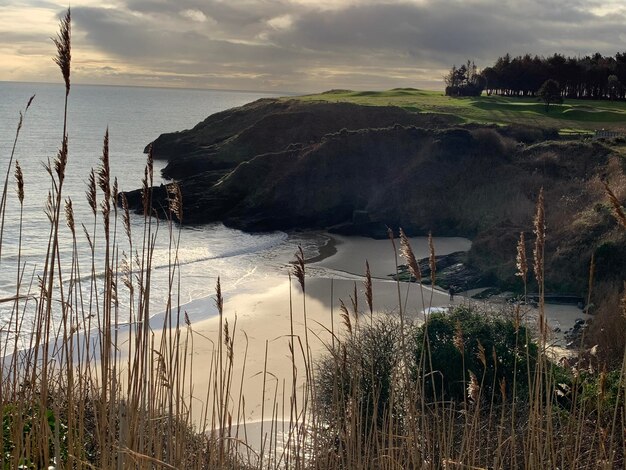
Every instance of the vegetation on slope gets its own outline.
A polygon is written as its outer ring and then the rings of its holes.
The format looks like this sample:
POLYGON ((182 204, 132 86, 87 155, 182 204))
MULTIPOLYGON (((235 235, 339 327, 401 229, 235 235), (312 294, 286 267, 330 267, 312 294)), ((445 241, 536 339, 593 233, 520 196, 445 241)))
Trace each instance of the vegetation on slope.
MULTIPOLYGON (((539 188, 544 186, 549 206, 559 208, 548 212, 548 223, 554 232, 547 244, 548 284, 552 288, 584 294, 591 255, 605 243, 612 243, 618 249, 626 244, 624 236, 618 231, 604 200, 602 180, 610 180, 621 198, 625 189, 621 147, 597 141, 547 141, 548 132, 512 126, 503 127, 473 126, 431 129, 400 125, 382 128, 342 129, 307 141, 307 124, 300 122, 289 133, 303 133, 300 142, 269 153, 248 152, 248 158, 217 180, 211 171, 197 173, 192 170, 178 182, 186 202, 186 220, 195 223, 221 221, 233 227, 254 231, 301 228, 329 229, 342 233, 385 237, 387 226, 403 227, 408 233, 466 236, 475 240, 468 260, 494 281, 510 286, 514 284, 514 264, 509 257, 519 233, 528 227, 539 188)), ((283 120, 307 110, 307 123, 322 120, 336 106, 296 105, 289 101, 278 112, 283 120)), ((626 274, 622 264, 607 265, 602 258, 601 280, 614 281, 626 274)), ((275 103, 267 102, 254 108, 262 123, 276 118, 275 103)), ((238 135, 264 135, 265 125, 245 127, 238 135)), ((127 195, 132 205, 142 210, 141 191, 127 195)), ((216 155, 232 155, 225 151, 197 158, 202 165, 210 165, 216 155)), ((166 208, 167 188, 155 188, 155 196, 166 208)), ((351 108, 352 116, 372 108, 361 106, 351 108)), ((384 107, 381 116, 387 116, 390 108, 384 107)))
POLYGON ((626 103, 601 100, 579 100, 567 99, 561 104, 551 106, 548 114, 544 105, 539 99, 531 97, 482 96, 478 97, 453 97, 445 96, 440 92, 403 88, 384 91, 365 91, 333 90, 325 93, 301 96, 297 98, 307 102, 319 101, 339 103, 344 102, 370 106, 397 106, 410 111, 422 113, 438 113, 457 117, 468 123, 499 124, 514 124, 560 130, 563 134, 570 134, 574 131, 582 133, 603 129, 609 129, 621 132, 626 132, 626 103))

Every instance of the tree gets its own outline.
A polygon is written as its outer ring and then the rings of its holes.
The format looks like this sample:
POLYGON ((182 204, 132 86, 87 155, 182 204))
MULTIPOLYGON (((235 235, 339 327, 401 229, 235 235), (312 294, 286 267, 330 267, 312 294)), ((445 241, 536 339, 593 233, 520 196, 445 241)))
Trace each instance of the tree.
POLYGON ((484 78, 478 71, 474 62, 468 60, 468 62, 460 67, 453 66, 444 79, 446 85, 445 92, 446 96, 480 96, 485 87, 486 82, 484 78))
POLYGON ((539 97, 543 100, 545 104, 546 112, 549 112, 549 107, 551 103, 562 103, 563 99, 561 95, 560 85, 557 81, 552 79, 547 79, 541 86, 538 92, 539 97))
POLYGON ((613 100, 617 99, 621 95, 622 85, 617 76, 613 74, 608 77, 608 81, 607 85, 608 89, 608 94, 610 99, 613 100))

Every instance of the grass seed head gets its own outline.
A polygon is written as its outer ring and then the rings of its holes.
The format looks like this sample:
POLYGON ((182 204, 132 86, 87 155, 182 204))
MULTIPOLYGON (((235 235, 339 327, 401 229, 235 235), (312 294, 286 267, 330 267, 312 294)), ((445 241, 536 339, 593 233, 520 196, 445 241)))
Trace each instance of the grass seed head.
POLYGON ((526 282, 528 271, 528 265, 526 253, 526 245, 524 232, 520 232, 519 240, 517 245, 516 268, 517 268, 516 275, 517 276, 522 278, 524 282, 526 282))
POLYGON ((373 299, 372 278, 369 263, 366 259, 366 272, 364 284, 366 301, 371 314, 373 314, 373 299))
POLYGON ((182 194, 180 186, 178 183, 174 182, 167 186, 169 211, 173 214, 179 222, 182 222, 183 213, 182 212, 182 194))
POLYGON ((70 89, 71 50, 71 12, 69 7, 64 17, 60 21, 59 32, 55 38, 51 38, 57 49, 57 54, 53 59, 60 69, 65 83, 66 92, 66 96, 69 95, 70 89))
POLYGON ((436 275, 436 259, 434 243, 432 233, 433 232, 429 232, 428 238, 429 250, 430 255, 429 256, 429 266, 431 271, 430 275, 431 279, 431 285, 435 287, 436 275))
POLYGON ((612 208, 614 216, 618 222, 624 228, 626 228, 626 214, 623 207, 621 203, 615 194, 609 186, 607 182, 604 182, 605 191, 606 193, 612 208))
POLYGON ((86 193, 88 204, 91 209, 94 216, 96 215, 97 211, 97 201, 96 180, 95 173, 93 169, 92 169, 89 175, 88 182, 88 188, 86 193))
POLYGON ((15 170, 15 174, 17 189, 16 187, 18 198, 21 204, 23 204, 24 198, 24 179, 22 170, 19 161, 16 160, 15 170))
POLYGON ((544 190, 542 186, 540 191, 536 206, 536 210, 534 220, 534 233, 536 238, 534 252, 533 250, 534 266, 534 272, 538 284, 543 285, 544 277, 544 260, 545 238, 545 232, 546 228, 545 223, 544 198, 544 190))
POLYGON ((71 231, 74 236, 75 234, 75 225, 73 209, 72 202, 71 198, 67 198, 65 202, 65 210, 66 222, 71 231))
POLYGON ((305 289, 305 259, 302 247, 299 246, 295 256, 296 256, 296 260, 294 264, 293 271, 294 276, 295 276, 299 283, 304 293, 305 289))
POLYGON ((403 256, 407 261, 408 268, 411 275, 420 283, 422 278, 420 268, 409 241, 403 229, 400 229, 400 243, 401 247, 400 250, 401 256, 403 256))
POLYGON ((218 276, 216 284, 216 298, 215 300, 219 315, 221 316, 223 313, 223 300, 220 277, 218 276))
POLYGON ((472 371, 468 371, 470 376, 470 380, 467 386, 467 397, 473 404, 477 404, 479 400, 480 396, 480 386, 476 376, 472 371))

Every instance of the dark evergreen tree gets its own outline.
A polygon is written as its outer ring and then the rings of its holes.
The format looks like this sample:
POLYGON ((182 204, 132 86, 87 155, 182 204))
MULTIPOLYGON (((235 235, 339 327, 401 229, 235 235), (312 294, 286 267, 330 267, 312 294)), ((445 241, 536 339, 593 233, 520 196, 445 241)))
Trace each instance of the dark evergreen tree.
POLYGON ((556 81, 552 79, 547 79, 541 86, 538 92, 539 97, 543 100, 545 104, 546 112, 549 112, 549 108, 550 104, 555 103, 560 103, 564 100, 561 95, 561 90, 559 85, 556 81))
POLYGON ((473 61, 468 60, 467 63, 458 68, 454 65, 444 78, 446 86, 445 93, 448 96, 480 96, 485 87, 486 80, 478 71, 477 67, 473 61))
MULTIPOLYGON (((479 74, 483 80, 483 88, 490 94, 509 96, 538 96, 539 88, 549 79, 556 81, 560 86, 560 96, 579 99, 626 99, 626 51, 611 57, 597 53, 581 57, 567 57, 561 54, 544 57, 527 55, 512 57, 508 54, 498 58, 492 66, 486 68, 479 74)), ((454 68, 459 74, 455 83, 446 81, 446 85, 452 87, 448 91, 453 95, 462 95, 466 94, 462 86, 478 82, 473 76, 477 72, 473 63, 469 62, 459 69, 454 68)))

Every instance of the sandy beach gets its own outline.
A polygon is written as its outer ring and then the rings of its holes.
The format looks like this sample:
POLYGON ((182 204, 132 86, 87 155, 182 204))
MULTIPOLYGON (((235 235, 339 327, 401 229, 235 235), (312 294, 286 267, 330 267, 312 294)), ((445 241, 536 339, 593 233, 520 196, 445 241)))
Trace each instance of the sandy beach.
MULTIPOLYGON (((293 379, 296 375, 297 399, 302 400, 302 385, 306 376, 304 357, 308 354, 314 361, 324 354, 334 335, 340 336, 345 333, 339 318, 339 306, 342 299, 350 311, 356 285, 359 312, 369 311, 365 300, 362 274, 365 270, 365 258, 369 262, 373 280, 373 304, 376 315, 396 315, 400 302, 408 319, 421 320, 425 308, 451 306, 448 292, 412 283, 397 283, 388 277, 395 269, 394 252, 390 241, 353 237, 333 237, 314 262, 306 264, 305 292, 294 278, 289 282, 288 275, 271 277, 238 290, 224 298, 224 313, 221 319, 215 314, 216 308, 212 300, 198 300, 182 307, 191 317, 193 336, 193 359, 191 366, 193 388, 191 400, 193 421, 200 428, 211 429, 211 407, 205 407, 218 387, 214 372, 215 364, 219 361, 216 346, 226 323, 233 338, 233 357, 229 398, 234 436, 255 442, 254 433, 270 433, 270 421, 289 423, 293 379), (296 369, 292 365, 290 341, 293 330, 296 369)), ((575 306, 547 306, 547 313, 551 326, 558 326, 564 331, 583 315, 575 306)), ((471 241, 460 238, 434 239, 438 255, 469 249, 471 241)), ((428 247, 426 238, 413 238, 411 244, 418 257, 427 256, 428 247)), ((453 304, 468 302, 481 303, 462 293, 455 296, 453 304)), ((361 314, 360 318, 367 321, 370 312, 361 314)))

